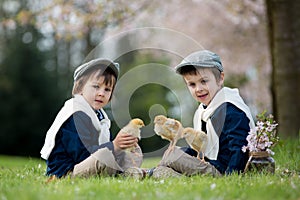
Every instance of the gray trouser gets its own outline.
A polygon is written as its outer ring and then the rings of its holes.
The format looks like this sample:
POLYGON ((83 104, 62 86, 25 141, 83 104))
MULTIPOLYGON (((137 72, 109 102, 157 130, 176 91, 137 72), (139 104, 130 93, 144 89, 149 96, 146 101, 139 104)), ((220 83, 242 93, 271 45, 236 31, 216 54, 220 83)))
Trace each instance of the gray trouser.
POLYGON ((176 171, 188 176, 190 176, 200 174, 209 174, 215 176, 221 176, 220 172, 212 165, 210 163, 201 161, 197 158, 189 155, 182 151, 179 147, 175 147, 172 151, 166 152, 163 158, 160 163, 160 165, 169 167, 175 170, 176 171))
POLYGON ((77 176, 84 177, 88 177, 96 175, 105 175, 112 176, 117 174, 117 173, 125 171, 128 167, 140 167, 142 163, 143 158, 141 148, 137 147, 134 152, 124 151, 115 152, 115 156, 108 148, 103 148, 98 150, 92 154, 87 158, 81 162, 75 165, 71 176, 73 177, 77 176))

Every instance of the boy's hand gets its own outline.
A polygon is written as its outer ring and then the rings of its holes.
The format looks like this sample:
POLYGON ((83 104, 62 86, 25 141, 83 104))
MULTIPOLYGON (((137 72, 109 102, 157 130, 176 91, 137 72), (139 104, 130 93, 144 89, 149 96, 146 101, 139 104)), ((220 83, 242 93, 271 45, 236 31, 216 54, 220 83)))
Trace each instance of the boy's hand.
POLYGON ((132 147, 137 146, 138 140, 139 139, 131 135, 125 133, 121 131, 117 134, 117 135, 115 139, 114 138, 113 143, 115 151, 126 149, 132 147))

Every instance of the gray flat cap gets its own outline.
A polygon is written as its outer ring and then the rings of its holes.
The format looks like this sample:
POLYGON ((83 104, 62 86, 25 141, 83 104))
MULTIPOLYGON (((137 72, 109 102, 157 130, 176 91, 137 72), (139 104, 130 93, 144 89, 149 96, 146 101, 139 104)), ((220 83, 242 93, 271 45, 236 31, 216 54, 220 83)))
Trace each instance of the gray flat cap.
POLYGON ((98 67, 103 67, 104 70, 108 67, 112 69, 118 79, 119 71, 119 64, 112 61, 108 59, 98 58, 99 59, 95 59, 81 65, 75 70, 74 75, 74 81, 78 80, 78 78, 82 76, 87 70, 93 67, 100 66, 98 67))
POLYGON ((210 51, 206 50, 202 50, 193 53, 184 58, 180 64, 175 67, 176 72, 179 73, 181 72, 182 67, 186 66, 203 67, 214 67, 218 69, 219 71, 223 72, 223 67, 219 56, 216 54, 210 51))

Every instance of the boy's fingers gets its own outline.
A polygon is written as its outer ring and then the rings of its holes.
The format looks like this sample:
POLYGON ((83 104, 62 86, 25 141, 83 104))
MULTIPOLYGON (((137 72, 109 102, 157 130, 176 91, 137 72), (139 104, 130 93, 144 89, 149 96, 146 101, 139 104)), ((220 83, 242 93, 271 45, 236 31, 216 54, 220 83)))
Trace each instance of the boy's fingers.
POLYGON ((137 146, 138 140, 139 139, 135 137, 126 133, 120 131, 115 140, 115 144, 117 145, 117 148, 125 149, 130 147, 137 146))
POLYGON ((120 142, 120 147, 122 148, 126 148, 131 147, 136 145, 138 140, 136 139, 138 138, 133 137, 127 138, 125 138, 127 139, 120 142))
POLYGON ((133 136, 123 132, 121 133, 121 137, 127 140, 137 140, 137 138, 133 136))
POLYGON ((132 145, 137 142, 137 139, 135 138, 130 138, 132 139, 127 139, 122 141, 121 143, 124 145, 132 145))

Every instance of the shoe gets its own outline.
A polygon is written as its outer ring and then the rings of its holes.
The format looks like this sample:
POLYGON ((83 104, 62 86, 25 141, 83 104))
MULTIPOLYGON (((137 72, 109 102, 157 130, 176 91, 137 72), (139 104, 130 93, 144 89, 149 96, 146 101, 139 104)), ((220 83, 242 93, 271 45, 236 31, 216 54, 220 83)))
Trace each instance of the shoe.
POLYGON ((125 177, 131 177, 138 180, 143 180, 141 179, 145 178, 146 174, 146 171, 140 168, 136 167, 130 167, 124 171, 122 175, 125 177))
POLYGON ((148 177, 151 177, 153 174, 153 170, 154 172, 155 166, 154 168, 146 169, 144 169, 146 173, 147 178, 148 177))
POLYGON ((152 177, 158 179, 168 178, 173 177, 181 177, 182 175, 171 168, 163 166, 159 166, 157 167, 153 170, 153 172, 152 177))

